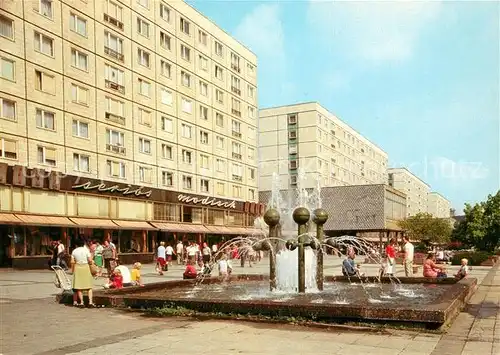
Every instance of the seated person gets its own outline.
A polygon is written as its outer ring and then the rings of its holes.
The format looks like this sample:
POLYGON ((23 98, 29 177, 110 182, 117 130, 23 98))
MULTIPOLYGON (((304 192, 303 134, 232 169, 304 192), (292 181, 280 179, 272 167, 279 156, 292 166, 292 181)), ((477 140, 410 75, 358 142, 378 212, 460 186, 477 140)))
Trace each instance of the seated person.
POLYGON ((119 289, 123 288, 123 278, 121 274, 121 271, 117 268, 115 268, 107 284, 103 285, 104 288, 109 289, 119 289))
POLYGON ((123 285, 124 287, 135 286, 135 282, 134 284, 131 279, 131 275, 130 271, 126 266, 122 265, 121 266, 117 260, 118 266, 116 266, 115 271, 117 268, 120 272, 122 276, 123 280, 123 285))
POLYGON ((196 267, 194 265, 194 261, 192 260, 190 260, 187 265, 185 270, 183 274, 183 279, 196 279, 196 278, 198 274, 196 267))
POLYGON ((351 254, 345 259, 344 260, 342 264, 342 274, 349 277, 352 276, 357 276, 359 271, 357 267, 354 260, 354 256, 351 254))
POLYGON ((460 268, 455 276, 456 279, 460 280, 464 278, 468 275, 469 271, 468 263, 468 259, 464 258, 465 259, 461 259, 461 266, 460 268))
POLYGON ((133 285, 140 286, 144 286, 141 281, 141 271, 142 264, 139 262, 137 262, 133 264, 133 268, 131 274, 131 281, 133 285))
POLYGON ((446 272, 445 267, 444 265, 439 265, 435 263, 436 259, 435 253, 431 252, 430 252, 427 257, 423 264, 423 275, 424 277, 435 278, 446 278, 447 276, 446 272))

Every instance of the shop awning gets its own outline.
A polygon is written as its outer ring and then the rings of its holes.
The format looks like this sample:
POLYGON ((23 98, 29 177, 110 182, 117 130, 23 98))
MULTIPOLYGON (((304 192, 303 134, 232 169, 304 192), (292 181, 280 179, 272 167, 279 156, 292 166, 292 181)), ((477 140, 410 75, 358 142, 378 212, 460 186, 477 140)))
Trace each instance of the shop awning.
POLYGON ((247 235, 264 235, 266 234, 266 230, 253 228, 245 228, 246 234, 247 235))
POLYGON ((28 225, 45 226, 73 227, 75 227, 75 225, 70 219, 66 217, 56 216, 32 215, 16 214, 15 216, 24 224, 28 225))
POLYGON ((119 226, 109 219, 86 218, 72 217, 70 218, 78 227, 83 228, 88 228, 111 229, 117 229, 120 227, 119 226))
POLYGON ((15 214, 7 213, 0 213, 0 223, 5 224, 18 224, 23 222, 14 215, 15 214))
POLYGON ((207 233, 208 231, 208 230, 204 225, 198 224, 193 224, 189 225, 190 230, 191 228, 192 233, 207 233))
POLYGON ((162 231, 171 232, 183 232, 181 231, 187 232, 185 228, 185 227, 182 226, 176 223, 153 222, 150 222, 154 227, 162 231))
POLYGON ((152 226, 152 225, 145 221, 138 221, 118 220, 111 220, 120 227, 124 229, 145 230, 156 230, 157 228, 152 226))
POLYGON ((220 226, 206 225, 205 226, 208 231, 207 233, 217 234, 221 234, 223 233, 220 226))

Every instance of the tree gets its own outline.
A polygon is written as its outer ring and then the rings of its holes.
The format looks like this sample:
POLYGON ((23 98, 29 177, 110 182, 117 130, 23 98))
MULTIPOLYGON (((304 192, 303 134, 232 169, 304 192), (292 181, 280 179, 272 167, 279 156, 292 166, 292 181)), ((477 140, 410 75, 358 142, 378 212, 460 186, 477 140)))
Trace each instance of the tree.
POLYGON ((449 219, 437 218, 428 213, 419 213, 414 216, 411 216, 399 222, 399 226, 406 231, 407 235, 413 240, 417 240, 429 243, 431 242, 440 243, 444 243, 448 242, 452 232, 452 228, 449 219))

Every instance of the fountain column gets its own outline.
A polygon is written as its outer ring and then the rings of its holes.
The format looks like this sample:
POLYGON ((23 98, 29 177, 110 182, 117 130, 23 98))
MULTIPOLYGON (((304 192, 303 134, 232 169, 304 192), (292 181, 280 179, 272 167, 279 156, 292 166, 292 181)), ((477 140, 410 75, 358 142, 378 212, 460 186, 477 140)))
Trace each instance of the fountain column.
POLYGON ((324 236, 324 232, 323 227, 326 222, 328 218, 328 214, 323 208, 317 208, 313 213, 313 221, 317 227, 317 232, 316 237, 320 246, 317 249, 317 264, 316 281, 318 290, 322 291, 324 282, 323 267, 324 247, 323 249, 324 236))
POLYGON ((305 248, 306 236, 303 235, 307 232, 306 225, 310 218, 310 214, 308 209, 304 207, 299 207, 294 210, 293 215, 293 219, 298 225, 298 293, 305 293, 305 248))
MULTIPOLYGON (((269 261, 270 269, 269 273, 270 283, 270 290, 273 291, 276 287, 277 282, 276 279, 276 258, 275 251, 272 245, 269 241, 264 241, 266 242, 258 243, 254 246, 254 250, 269 250, 269 261)), ((279 212, 275 209, 270 209, 265 212, 264 219, 265 223, 269 226, 269 238, 278 238, 279 230, 279 226, 280 216, 279 212)), ((276 246, 276 242, 272 243, 276 246)))

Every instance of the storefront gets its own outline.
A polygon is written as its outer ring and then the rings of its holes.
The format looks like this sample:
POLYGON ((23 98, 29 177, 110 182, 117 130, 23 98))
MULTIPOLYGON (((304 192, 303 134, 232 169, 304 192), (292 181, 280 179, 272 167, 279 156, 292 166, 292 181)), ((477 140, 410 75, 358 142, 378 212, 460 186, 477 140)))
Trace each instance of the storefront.
POLYGON ((35 169, 27 169, 21 166, 7 166, 0 163, 0 238, 1 242, 0 263, 5 266, 10 265, 17 268, 45 268, 52 253, 51 243, 56 240, 61 240, 71 252, 77 237, 83 237, 101 242, 109 237, 116 245, 119 257, 123 263, 150 262, 154 260, 155 251, 160 241, 175 244, 178 240, 214 243, 241 235, 250 235, 254 233, 254 220, 264 213, 264 205, 255 203, 222 199, 130 185, 125 185, 74 176, 61 176, 54 172, 48 173, 35 169))

